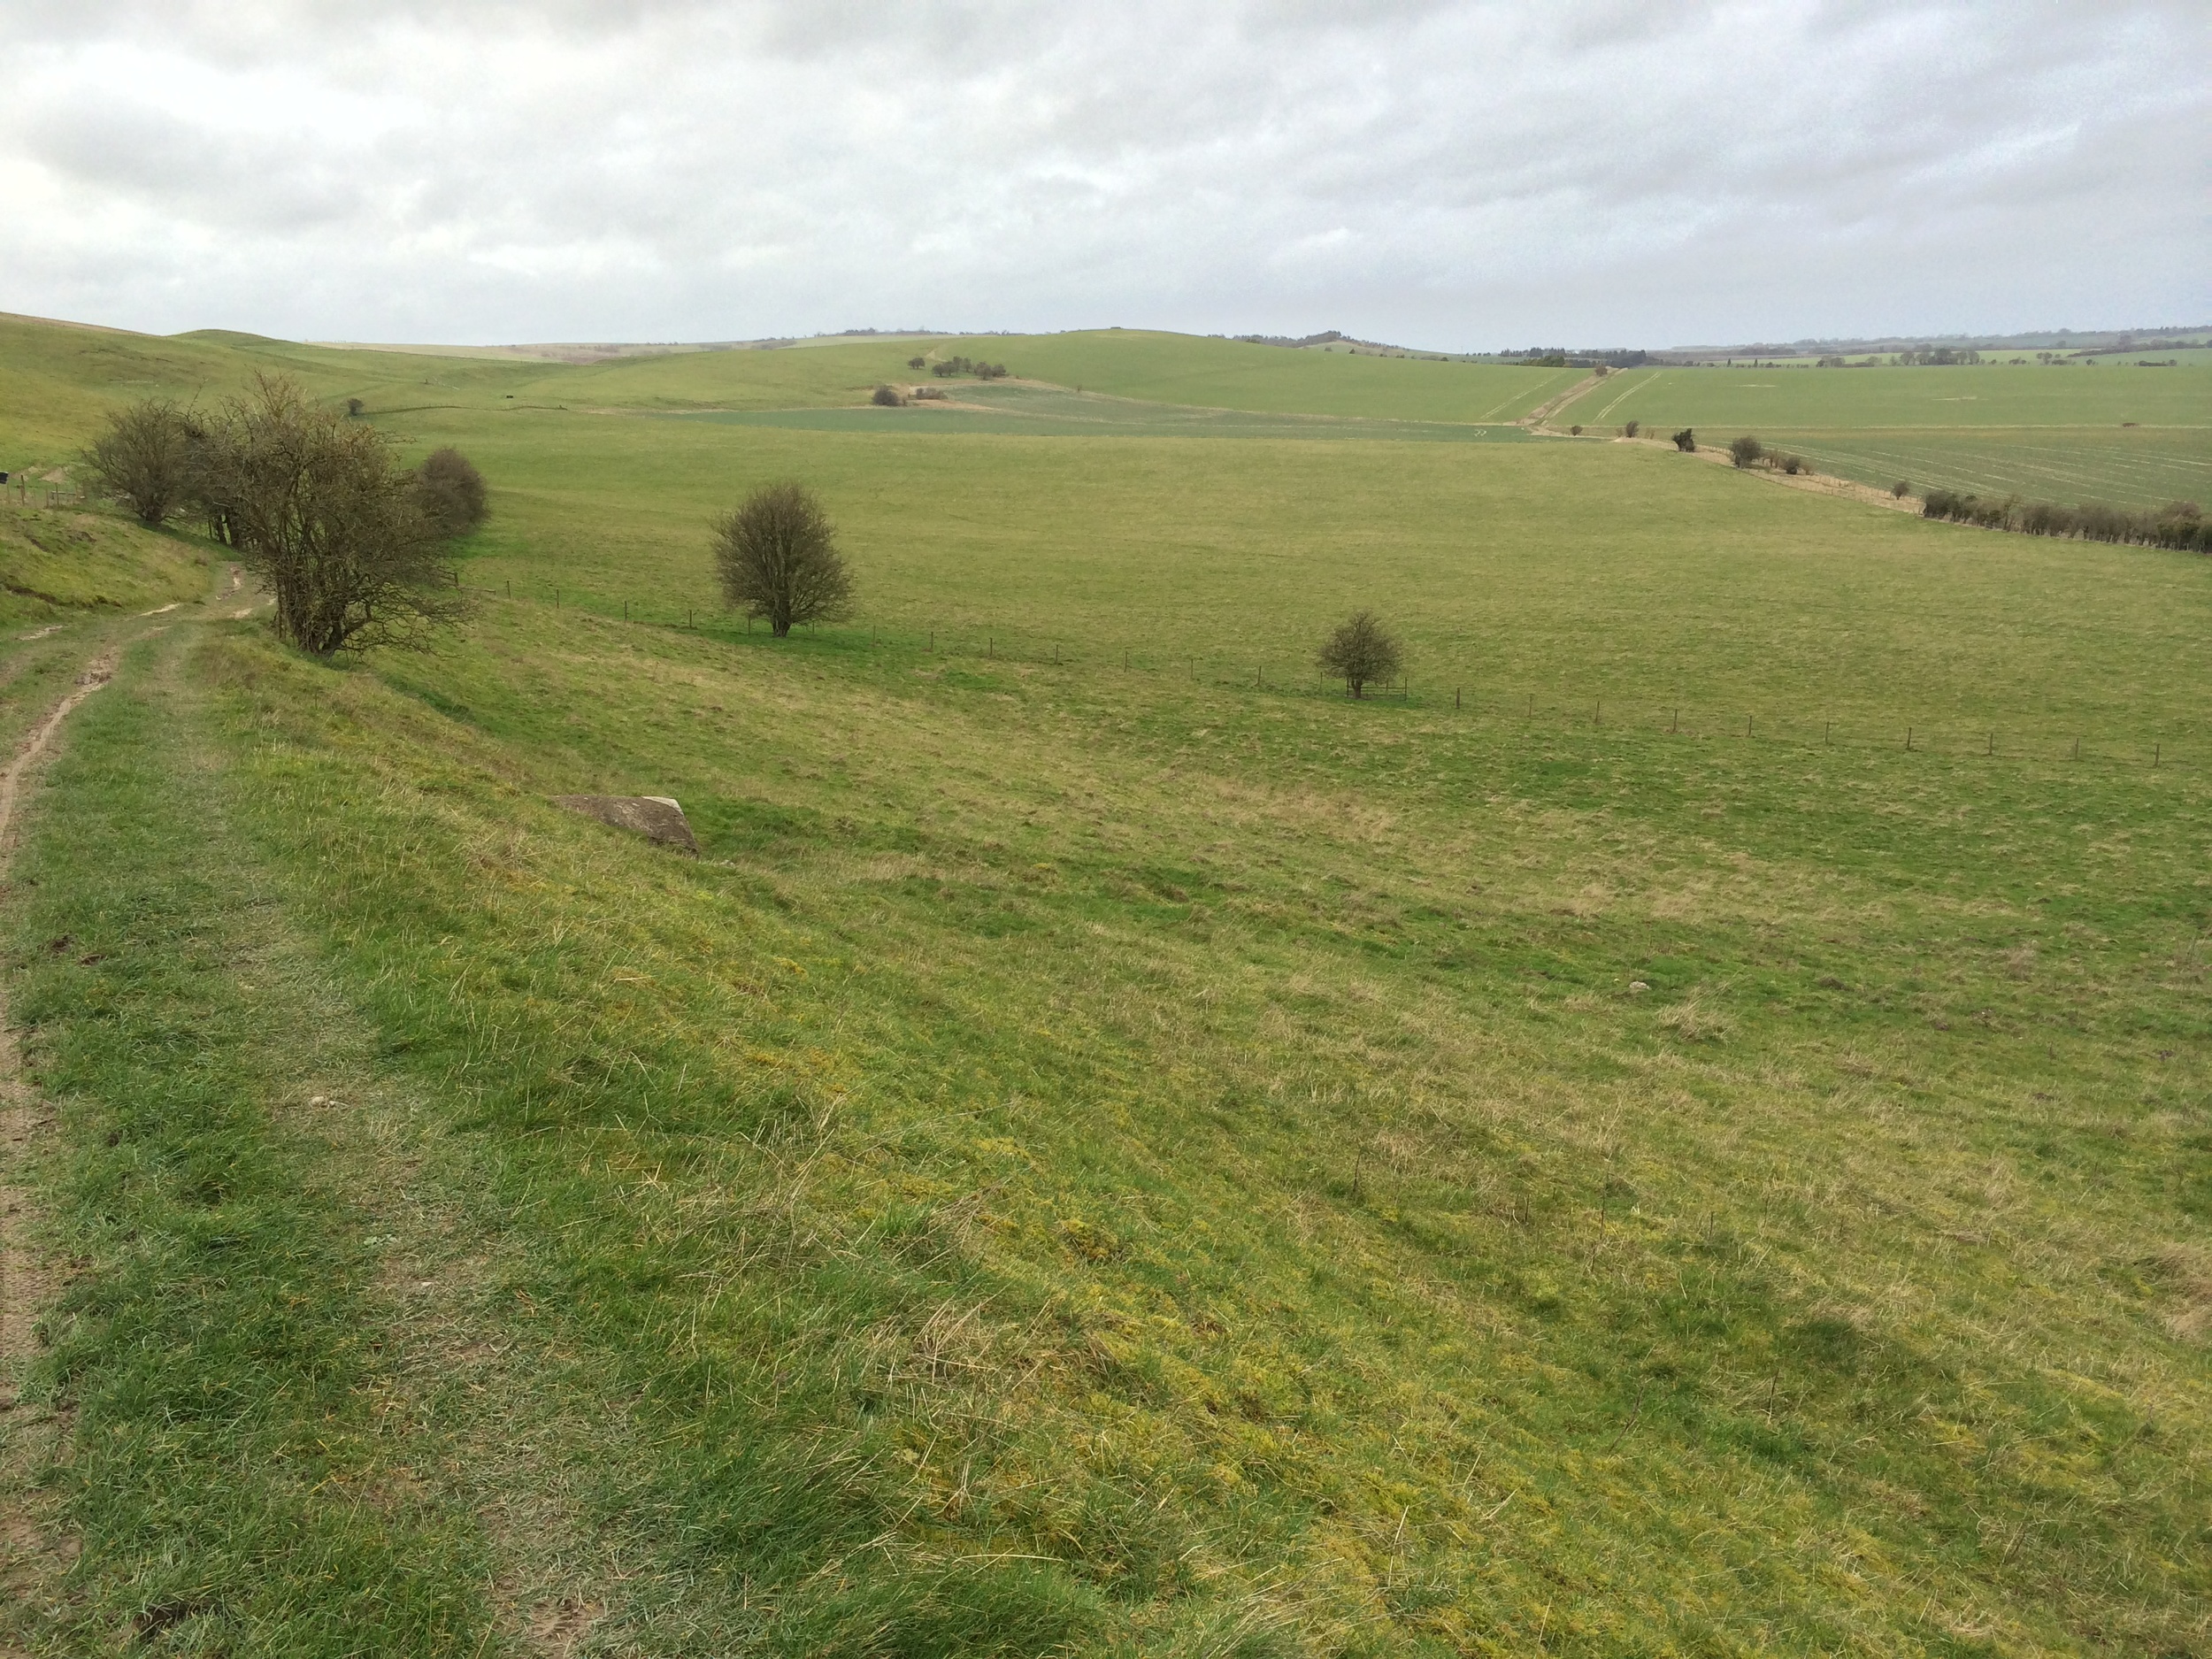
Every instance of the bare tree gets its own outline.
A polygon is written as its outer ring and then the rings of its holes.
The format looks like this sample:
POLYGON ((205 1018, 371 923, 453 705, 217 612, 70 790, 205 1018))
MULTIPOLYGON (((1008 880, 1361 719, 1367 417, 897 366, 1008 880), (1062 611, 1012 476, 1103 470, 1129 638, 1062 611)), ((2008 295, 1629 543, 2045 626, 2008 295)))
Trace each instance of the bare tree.
POLYGON ((1361 698, 1367 682, 1384 680, 1401 671, 1403 658, 1400 644, 1371 611, 1361 610, 1339 625, 1325 640, 1316 660, 1324 672, 1345 680, 1349 695, 1361 698))
POLYGON ((150 398, 110 414, 108 427, 84 453, 84 463, 97 489, 119 500, 146 526, 157 526, 186 503, 191 494, 196 458, 194 425, 189 416, 169 400, 150 398))
POLYGON ((447 446, 431 453, 413 475, 416 500, 434 532, 443 539, 457 539, 479 528, 488 514, 488 490, 482 475, 469 460, 456 449, 447 446))
POLYGON ((465 608, 439 556, 440 539, 421 509, 411 477, 393 465, 386 440, 375 428, 309 403, 296 384, 286 378, 257 375, 254 391, 228 403, 206 430, 198 488, 211 521, 222 522, 242 563, 260 576, 277 599, 276 628, 286 641, 321 658, 378 645, 418 643, 427 628, 455 620, 465 608))
POLYGON ((787 637, 794 624, 833 619, 849 614, 852 602, 850 575, 835 545, 834 530, 817 498, 800 482, 787 480, 762 486, 713 526, 715 561, 727 605, 767 620, 775 637, 787 637))

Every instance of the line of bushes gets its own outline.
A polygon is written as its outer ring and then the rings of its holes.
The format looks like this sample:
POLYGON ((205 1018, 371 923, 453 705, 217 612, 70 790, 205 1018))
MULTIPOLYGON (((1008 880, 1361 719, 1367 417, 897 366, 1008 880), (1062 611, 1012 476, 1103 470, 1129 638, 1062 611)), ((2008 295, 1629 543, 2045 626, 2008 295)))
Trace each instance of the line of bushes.
MULTIPOLYGON (((956 355, 927 365, 933 373, 940 377, 949 377, 958 374, 972 374, 985 380, 1006 377, 1010 372, 1003 364, 971 359, 962 355, 956 355)), ((909 360, 909 367, 920 370, 928 360, 925 357, 916 357, 909 360)))
POLYGON ((1729 450, 1732 463, 1739 470, 1763 464, 1793 476, 1800 474, 1811 475, 1814 470, 1810 464, 1799 455, 1768 449, 1755 437, 1746 435, 1731 442, 1729 450))
POLYGON ((2152 511, 2132 511, 2096 503, 2069 506, 2049 502, 2024 502, 2016 495, 1996 498, 1933 488, 1924 496, 1923 517, 2033 534, 2068 537, 2212 554, 2212 526, 2195 502, 2175 502, 2152 511))

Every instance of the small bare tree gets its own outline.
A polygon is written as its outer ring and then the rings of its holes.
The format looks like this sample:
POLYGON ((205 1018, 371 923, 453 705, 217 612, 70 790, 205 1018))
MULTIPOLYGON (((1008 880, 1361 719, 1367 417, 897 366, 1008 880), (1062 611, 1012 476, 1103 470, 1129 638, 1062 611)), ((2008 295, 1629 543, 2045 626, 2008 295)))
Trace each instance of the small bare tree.
POLYGON ((383 644, 415 644, 430 627, 457 619, 465 607, 439 555, 440 538, 422 511, 411 477, 393 465, 385 437, 373 427, 308 402, 296 382, 258 374, 253 392, 226 405, 202 438, 198 491, 211 520, 223 524, 241 563, 258 574, 277 599, 275 626, 287 641, 321 658, 383 644))
POLYGON ((767 620, 775 637, 787 637, 794 624, 833 619, 849 613, 852 595, 849 573, 835 545, 834 530, 817 498, 800 482, 787 480, 762 486, 713 526, 715 559, 726 604, 767 620))
POLYGON ((142 524, 157 527, 186 503, 192 492, 196 459, 194 426, 190 417, 168 399, 149 399, 110 414, 108 427, 84 453, 84 463, 97 489, 121 501, 142 524))
POLYGON ((1349 695, 1363 698, 1366 683, 1386 680, 1401 670, 1403 658, 1400 644, 1371 611, 1361 610, 1339 625, 1325 641, 1317 660, 1323 672, 1345 680, 1349 695))

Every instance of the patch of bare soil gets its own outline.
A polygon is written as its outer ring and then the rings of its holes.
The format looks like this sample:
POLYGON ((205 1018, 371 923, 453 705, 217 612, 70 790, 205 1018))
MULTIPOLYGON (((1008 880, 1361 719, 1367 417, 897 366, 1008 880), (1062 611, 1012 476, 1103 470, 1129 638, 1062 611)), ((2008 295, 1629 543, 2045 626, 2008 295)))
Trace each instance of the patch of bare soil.
POLYGON ((1601 384, 1606 377, 1593 373, 1571 387, 1519 419, 1517 423, 1534 430, 1541 430, 1551 417, 1601 384))

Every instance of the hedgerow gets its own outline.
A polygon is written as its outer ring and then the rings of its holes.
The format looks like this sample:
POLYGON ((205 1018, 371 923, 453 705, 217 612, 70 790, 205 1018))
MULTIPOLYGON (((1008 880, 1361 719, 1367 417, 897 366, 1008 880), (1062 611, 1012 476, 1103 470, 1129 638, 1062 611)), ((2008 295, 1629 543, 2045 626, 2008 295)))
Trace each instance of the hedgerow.
POLYGON ((2020 533, 2212 553, 2212 526, 2194 502, 2173 502, 2153 511, 2133 511, 2101 503, 2085 503, 2070 506, 2047 502, 2024 502, 2016 495, 1996 498, 1933 488, 1924 497, 1923 516, 2020 533))

